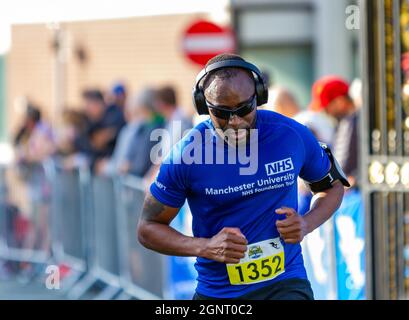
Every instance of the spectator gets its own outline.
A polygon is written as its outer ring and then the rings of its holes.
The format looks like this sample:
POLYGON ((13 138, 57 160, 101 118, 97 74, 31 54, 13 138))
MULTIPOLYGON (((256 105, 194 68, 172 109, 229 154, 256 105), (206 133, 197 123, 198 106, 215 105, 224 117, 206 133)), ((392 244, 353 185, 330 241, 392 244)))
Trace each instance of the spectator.
POLYGON ((306 110, 301 112, 294 116, 294 120, 299 122, 308 127, 319 141, 325 143, 330 146, 332 146, 334 141, 335 129, 336 123, 327 115, 321 111, 306 110))
POLYGON ((155 103, 157 110, 165 119, 165 131, 167 134, 161 142, 161 155, 157 158, 151 160, 155 163, 146 174, 144 178, 146 186, 149 186, 154 179, 159 169, 158 163, 167 155, 173 146, 175 144, 180 140, 187 131, 192 128, 192 120, 187 117, 178 105, 175 89, 171 86, 165 86, 157 89, 155 96, 155 103))
POLYGON ((313 91, 313 100, 312 104, 314 109, 318 110, 322 110, 337 121, 337 126, 333 145, 334 155, 347 176, 351 185, 355 184, 356 180, 358 160, 358 147, 357 149, 358 138, 357 134, 358 118, 357 108, 349 94, 349 85, 346 81, 339 77, 333 76, 327 76, 320 79, 314 84, 313 91))
POLYGON ((179 106, 177 101, 175 89, 170 86, 165 86, 157 90, 156 97, 156 101, 158 110, 164 117, 166 121, 165 129, 169 133, 170 141, 164 142, 164 145, 162 147, 164 151, 163 155, 166 155, 173 145, 179 141, 182 138, 185 131, 192 128, 192 121, 187 117, 179 106))
POLYGON ((113 85, 113 86, 107 100, 108 100, 108 105, 110 106, 114 106, 123 112, 124 112, 126 106, 127 96, 127 91, 126 87, 123 83, 119 82, 118 82, 113 85))
POLYGON ((39 109, 33 105, 29 103, 27 107, 24 121, 15 138, 14 142, 16 149, 18 163, 27 165, 40 163, 54 151, 53 138, 52 140, 51 128, 46 123, 41 120, 41 113, 39 109))
POLYGON ((270 71, 266 70, 261 70, 261 75, 263 79, 265 85, 269 88, 273 86, 273 78, 270 71))
POLYGON ((161 126, 155 121, 155 109, 154 105, 155 99, 155 93, 153 89, 145 89, 127 104, 125 111, 127 123, 120 133, 118 139, 113 155, 109 160, 101 160, 97 166, 97 172, 104 175, 127 174, 132 174, 143 177, 151 166, 150 153, 153 143, 150 138, 151 131, 161 126))
POLYGON ((324 77, 315 82, 312 88, 311 97, 312 95, 312 100, 306 111, 302 111, 293 118, 304 125, 305 125, 314 133, 318 140, 325 143, 330 146, 333 146, 336 126, 337 124, 337 119, 334 112, 329 112, 327 107, 333 93, 331 76, 330 78, 324 77))
POLYGON ((32 249, 47 250, 49 245, 48 232, 48 212, 50 192, 50 187, 46 178, 44 167, 44 162, 54 153, 55 149, 54 139, 50 128, 42 119, 41 111, 35 106, 29 103, 27 107, 25 119, 14 140, 16 155, 17 165, 20 176, 27 185, 28 193, 30 204, 30 219, 34 228, 31 229, 24 246, 27 249, 32 249))
POLYGON ((61 158, 63 166, 65 169, 69 170, 76 167, 86 166, 87 162, 84 154, 81 154, 76 146, 75 141, 78 140, 85 139, 88 122, 84 112, 73 110, 65 110, 62 115, 62 126, 58 129, 57 144, 57 155, 61 158))
POLYGON ((117 107, 112 105, 108 107, 106 105, 101 91, 97 90, 85 90, 83 96, 85 103, 85 112, 89 121, 86 138, 81 138, 76 140, 76 148, 87 155, 90 161, 91 169, 94 169, 94 166, 97 160, 102 158, 111 156, 113 152, 118 134, 121 128, 124 126, 125 122, 123 114, 117 107))
POLYGON ((285 88, 277 87, 272 87, 269 91, 269 99, 268 104, 262 109, 274 111, 279 113, 290 118, 292 118, 301 111, 297 101, 293 94, 285 88))

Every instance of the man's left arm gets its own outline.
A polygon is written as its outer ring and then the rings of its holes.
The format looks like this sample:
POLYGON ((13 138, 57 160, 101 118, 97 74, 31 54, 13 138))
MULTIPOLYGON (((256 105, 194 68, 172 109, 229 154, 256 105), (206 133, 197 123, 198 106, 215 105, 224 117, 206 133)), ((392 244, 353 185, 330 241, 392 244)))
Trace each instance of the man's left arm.
POLYGON ((330 149, 327 145, 319 143, 308 128, 300 125, 298 128, 304 144, 304 158, 305 160, 300 172, 300 176, 307 184, 314 195, 309 211, 303 216, 299 215, 294 209, 285 207, 277 209, 276 213, 286 215, 286 219, 277 221, 276 226, 281 236, 286 243, 300 243, 306 235, 316 229, 331 217, 341 204, 344 192, 344 186, 348 187, 350 186, 342 170, 333 155, 330 149))
POLYGON ((286 219, 277 221, 276 225, 282 239, 287 243, 293 244, 300 243, 307 234, 310 233, 328 220, 339 207, 342 201, 344 190, 343 184, 339 181, 335 181, 330 189, 315 193, 312 202, 311 209, 303 216, 299 215, 293 208, 283 207, 276 210, 276 213, 286 215, 286 219))
POLYGON ((305 236, 315 230, 331 217, 341 204, 344 193, 344 187, 340 181, 335 181, 330 189, 315 193, 311 203, 311 209, 303 216, 299 215, 293 208, 283 207, 276 210, 277 215, 278 214, 286 215, 286 219, 282 220, 277 220, 276 225, 282 239, 287 243, 293 243, 291 244, 299 243, 303 240, 305 236))

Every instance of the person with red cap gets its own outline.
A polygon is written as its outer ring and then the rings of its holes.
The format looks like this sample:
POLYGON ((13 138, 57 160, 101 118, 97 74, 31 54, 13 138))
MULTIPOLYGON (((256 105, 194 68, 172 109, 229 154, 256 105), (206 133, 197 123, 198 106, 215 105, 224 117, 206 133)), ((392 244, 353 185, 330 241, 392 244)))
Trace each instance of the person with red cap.
POLYGON ((317 111, 325 111, 329 115, 333 117, 339 121, 345 117, 352 114, 355 110, 355 107, 352 100, 349 95, 349 84, 341 78, 336 76, 325 76, 315 82, 312 88, 312 101, 309 107, 310 110, 317 111))
POLYGON ((357 141, 358 114, 357 109, 349 93, 350 85, 343 79, 336 76, 325 76, 316 81, 312 88, 312 101, 309 107, 311 110, 322 111, 337 120, 337 124, 335 138, 333 142, 334 154, 348 178, 351 185, 356 185, 357 177, 358 158, 357 141))

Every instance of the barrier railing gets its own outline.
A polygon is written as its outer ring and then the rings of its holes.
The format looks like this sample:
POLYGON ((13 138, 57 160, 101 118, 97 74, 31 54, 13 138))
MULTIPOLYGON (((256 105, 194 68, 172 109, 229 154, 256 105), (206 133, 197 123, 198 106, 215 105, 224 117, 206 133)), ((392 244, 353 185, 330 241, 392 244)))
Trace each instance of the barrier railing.
POLYGON ((119 179, 116 184, 117 206, 117 217, 119 241, 120 267, 121 283, 126 292, 141 299, 156 299, 165 297, 165 279, 167 266, 165 257, 143 247, 136 239, 136 231, 137 225, 142 209, 145 192, 142 180, 132 176, 128 176, 119 179))
POLYGON ((66 265, 70 268, 69 276, 65 277, 61 286, 69 299, 93 298, 98 299, 157 299, 164 298, 165 287, 166 261, 165 257, 146 249, 139 244, 136 237, 136 226, 142 209, 145 191, 141 180, 132 176, 111 178, 92 176, 88 169, 84 168, 67 171, 60 167, 57 161, 51 160, 44 163, 43 181, 49 189, 49 198, 44 207, 47 211, 46 222, 34 216, 32 200, 37 200, 16 189, 18 184, 27 187, 19 181, 14 167, 0 167, 0 257, 4 260, 33 262, 33 263, 66 265), (19 243, 16 239, 15 217, 11 217, 8 208, 12 203, 23 212, 28 209, 28 220, 34 231, 46 225, 49 241, 45 250, 36 250, 36 240, 32 243, 26 239, 19 243), (10 192, 19 195, 18 202, 10 192), (97 285, 99 290, 90 290, 97 285), (21 203, 22 199, 28 203, 21 203))
POLYGON ((89 228, 91 224, 88 217, 89 213, 89 209, 87 206, 87 199, 89 192, 86 187, 88 185, 82 181, 87 181, 89 174, 86 169, 78 169, 70 171, 65 171, 53 162, 48 165, 48 176, 50 180, 52 188, 51 215, 51 221, 52 239, 51 246, 53 257, 56 263, 69 265, 71 269, 70 275, 65 281, 63 289, 68 291, 88 269, 92 258, 92 248, 90 248, 90 235, 89 228))
MULTIPOLYGON (((13 193, 20 197, 24 192, 17 190, 15 168, 0 167, 0 258, 15 261, 27 261, 44 265, 51 264, 68 265, 71 273, 62 280, 61 289, 66 291, 68 299, 161 299, 169 297, 169 287, 174 279, 170 282, 171 259, 143 247, 137 240, 136 230, 138 221, 142 211, 145 192, 145 187, 141 179, 131 176, 109 178, 92 176, 87 168, 66 171, 54 161, 49 161, 44 164, 44 172, 51 190, 50 198, 40 200, 32 195, 28 199, 28 210, 32 209, 31 205, 45 204, 48 221, 47 230, 49 237, 49 245, 42 247, 30 242, 19 234, 26 231, 16 229, 16 222, 10 209, 14 203, 23 211, 24 203, 17 201, 13 193)), ((358 208, 354 217, 348 218, 352 213, 348 204, 352 202, 345 197, 345 204, 335 216, 337 230, 344 231, 346 225, 352 232, 336 233, 341 246, 337 251, 339 256, 346 250, 349 243, 357 243, 357 239, 350 237, 363 236, 359 233, 353 233, 355 226, 352 222, 360 216, 358 208)), ((360 284, 362 265, 356 271, 351 263, 360 258, 357 254, 352 262, 350 255, 345 258, 345 264, 354 280, 360 284)), ((326 253, 308 255, 306 250, 306 266, 311 265, 313 271, 320 265, 309 260, 326 256, 326 253)), ((329 272, 327 281, 335 281, 337 270, 321 261, 323 268, 329 272)), ((39 229, 42 220, 34 216, 37 212, 28 212, 33 229, 39 229)), ((330 297, 339 298, 332 287, 330 297)), ((329 246, 336 245, 332 239, 325 242, 329 246)), ((314 246, 324 239, 312 239, 314 246)), ((355 197, 353 203, 359 205, 359 198, 355 197)), ((324 291, 321 298, 330 298, 324 291)), ((193 274, 189 274, 188 278, 194 280, 193 274)), ((356 292, 361 292, 355 283, 356 292)), ((340 281, 337 285, 342 288, 340 281)), ((186 292, 185 297, 190 295, 186 292)))
POLYGON ((54 178, 54 186, 53 209, 57 221, 53 225, 53 229, 58 230, 53 245, 56 256, 61 256, 58 260, 76 267, 75 270, 86 271, 85 275, 69 290, 68 295, 69 299, 80 299, 95 285, 102 282, 106 287, 94 298, 99 299, 112 299, 122 290, 118 298, 158 299, 164 297, 164 290, 165 258, 144 248, 136 240, 136 226, 143 203, 144 195, 144 190, 142 181, 134 177, 118 177, 114 179, 103 177, 91 177, 86 170, 69 172, 56 170, 54 178))
POLYGON ((87 196, 83 197, 84 207, 89 209, 86 210, 87 232, 89 241, 88 260, 88 270, 87 274, 69 293, 69 298, 74 299, 79 299, 96 284, 101 283, 105 284, 105 288, 100 293, 95 296, 95 299, 111 299, 121 290, 119 279, 119 251, 118 238, 120 234, 117 227, 117 216, 116 203, 117 201, 114 188, 114 182, 112 179, 103 177, 91 177, 87 179, 80 180, 84 191, 87 196))
POLYGON ((15 167, 10 167, 0 166, 0 256, 6 260, 44 264, 51 258, 50 241, 51 230, 49 221, 50 217, 49 185, 43 165, 34 166, 31 171, 22 172, 15 167))

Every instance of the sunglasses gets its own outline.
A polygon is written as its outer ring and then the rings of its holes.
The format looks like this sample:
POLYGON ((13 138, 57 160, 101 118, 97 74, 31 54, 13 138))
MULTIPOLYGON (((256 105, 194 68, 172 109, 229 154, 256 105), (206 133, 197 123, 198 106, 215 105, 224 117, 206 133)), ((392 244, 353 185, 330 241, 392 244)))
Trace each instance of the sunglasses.
POLYGON ((236 115, 240 117, 243 117, 247 115, 255 109, 256 105, 255 100, 256 102, 256 96, 255 94, 252 96, 247 100, 239 104, 237 108, 233 110, 229 109, 224 106, 215 106, 211 104, 206 100, 206 104, 209 109, 214 116, 218 118, 226 120, 230 119, 231 116, 236 115))

